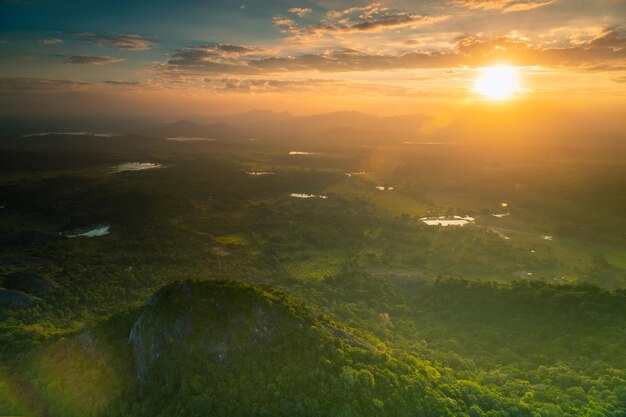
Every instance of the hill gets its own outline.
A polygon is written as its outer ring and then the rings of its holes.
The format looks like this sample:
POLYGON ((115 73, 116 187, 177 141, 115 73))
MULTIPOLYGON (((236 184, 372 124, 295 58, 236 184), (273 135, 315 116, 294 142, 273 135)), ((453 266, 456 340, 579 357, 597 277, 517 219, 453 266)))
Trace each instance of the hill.
POLYGON ((159 290, 143 309, 117 314, 105 323, 76 337, 55 342, 29 355, 26 367, 30 383, 23 379, 21 389, 35 399, 42 415, 59 416, 192 416, 201 415, 224 416, 450 416, 465 415, 475 401, 497 403, 488 393, 471 399, 453 398, 455 381, 431 367, 429 362, 405 355, 395 355, 378 340, 364 333, 357 333, 320 316, 278 291, 226 281, 176 283, 159 290))

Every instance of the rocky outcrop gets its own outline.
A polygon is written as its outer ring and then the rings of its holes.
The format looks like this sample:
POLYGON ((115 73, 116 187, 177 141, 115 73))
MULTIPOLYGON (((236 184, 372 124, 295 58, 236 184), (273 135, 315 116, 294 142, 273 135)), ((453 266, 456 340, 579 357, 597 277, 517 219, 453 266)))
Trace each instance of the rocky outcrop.
POLYGON ((291 322, 291 317, 284 315, 285 306, 274 304, 267 294, 256 288, 227 282, 207 282, 197 283, 185 282, 172 285, 161 290, 154 295, 132 328, 129 339, 134 352, 137 377, 143 380, 159 361, 167 361, 170 355, 191 355, 200 354, 214 363, 224 363, 240 353, 272 344, 281 328, 296 326, 295 320, 291 322))
POLYGON ((38 303, 43 301, 42 299, 19 291, 4 288, 0 288, 0 307, 19 308, 27 308, 32 306, 38 303))
POLYGON ((376 350, 370 343, 345 330, 337 329, 333 324, 312 315, 309 310, 291 301, 282 293, 238 283, 223 281, 177 283, 161 289, 150 300, 131 330, 129 340, 133 350, 137 377, 141 380, 148 378, 154 369, 162 369, 170 363, 188 364, 198 360, 215 364, 225 364, 238 363, 239 359, 263 350, 270 356, 281 349, 307 349, 312 345, 319 345, 321 339, 334 340, 336 344, 345 343, 352 347, 372 351, 376 350))

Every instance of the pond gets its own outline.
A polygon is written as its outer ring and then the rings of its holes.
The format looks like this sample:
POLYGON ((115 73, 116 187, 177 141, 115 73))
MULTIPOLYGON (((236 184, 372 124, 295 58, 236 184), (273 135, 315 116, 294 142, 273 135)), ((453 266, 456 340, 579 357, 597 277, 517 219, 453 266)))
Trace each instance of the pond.
POLYGON ((502 218, 510 216, 510 213, 506 212, 508 213, 494 214, 491 215, 498 218, 502 218))
POLYGON ((95 225, 93 226, 89 226, 87 227, 74 229, 69 231, 63 232, 60 234, 68 238, 85 237, 98 237, 108 235, 110 232, 110 225, 95 225))
POLYGON ((140 162, 127 162, 111 167, 108 173, 112 174, 124 172, 129 171, 137 171, 164 168, 160 163, 140 162))
POLYGON ((314 198, 327 199, 328 197, 324 195, 320 195, 301 193, 292 193, 291 192, 290 197, 296 198, 307 199, 314 198))
POLYGON ((25 134, 21 136, 22 138, 39 137, 55 135, 83 136, 92 136, 96 137, 107 138, 121 136, 123 136, 119 134, 107 133, 80 132, 42 132, 40 133, 35 133, 25 134))
POLYGON ((419 219, 427 225, 436 226, 464 226, 470 223, 473 223, 476 219, 470 216, 441 216, 437 217, 424 217, 419 219))
POLYGON ((246 171, 245 173, 250 176, 260 176, 269 175, 273 175, 275 174, 274 172, 258 171, 246 171))

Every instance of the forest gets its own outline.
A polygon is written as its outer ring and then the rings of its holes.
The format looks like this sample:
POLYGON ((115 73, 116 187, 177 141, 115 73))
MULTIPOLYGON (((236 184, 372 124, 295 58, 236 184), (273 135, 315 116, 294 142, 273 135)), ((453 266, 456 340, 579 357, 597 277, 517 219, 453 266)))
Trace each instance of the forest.
POLYGON ((285 141, 220 140, 208 142, 177 142, 137 135, 109 139, 54 135, 23 140, 5 137, 0 145, 0 415, 59 416, 410 416, 622 416, 626 411, 626 272, 624 166, 614 149, 590 151, 574 148, 517 149, 443 145, 408 146, 398 143, 355 148, 351 145, 303 143, 298 148, 285 141), (424 218, 469 219, 464 226, 428 225, 424 218))

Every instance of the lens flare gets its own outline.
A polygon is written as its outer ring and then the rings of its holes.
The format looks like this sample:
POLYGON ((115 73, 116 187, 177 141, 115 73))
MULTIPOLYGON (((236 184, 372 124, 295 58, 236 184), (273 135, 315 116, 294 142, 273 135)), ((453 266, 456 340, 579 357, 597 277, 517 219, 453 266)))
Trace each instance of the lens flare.
POLYGON ((491 67, 482 68, 480 77, 476 80, 475 91, 485 97, 491 99, 500 100, 510 98, 515 92, 519 91, 518 80, 518 72, 517 68, 509 66, 493 66, 491 67))

